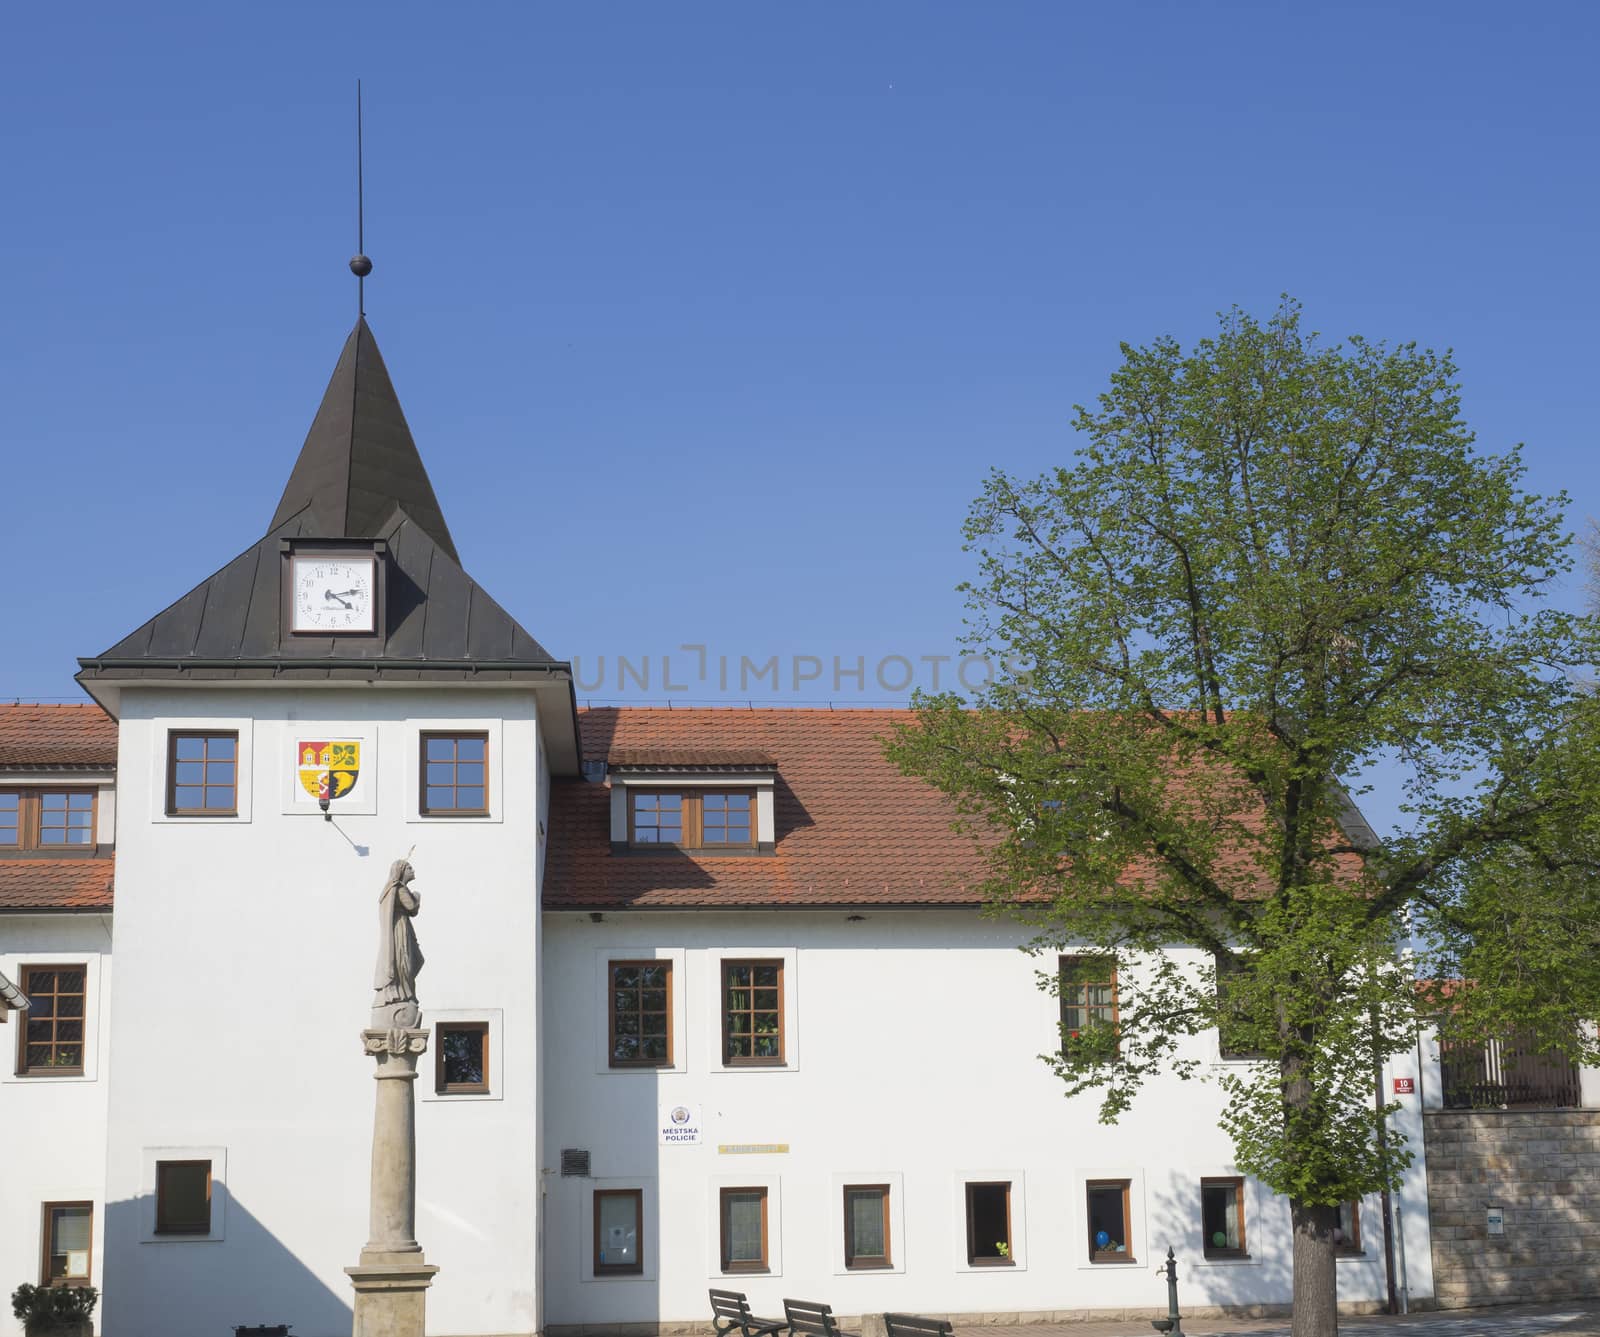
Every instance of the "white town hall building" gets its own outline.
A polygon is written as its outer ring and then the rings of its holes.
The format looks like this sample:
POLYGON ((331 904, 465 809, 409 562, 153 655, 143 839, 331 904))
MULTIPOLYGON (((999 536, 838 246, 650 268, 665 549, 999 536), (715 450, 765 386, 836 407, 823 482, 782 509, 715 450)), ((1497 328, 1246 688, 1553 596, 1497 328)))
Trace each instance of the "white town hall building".
MULTIPOLYGON (((218 1337, 238 1326, 289 1324, 295 1337, 342 1337, 351 1330, 350 1266, 366 1237, 373 1081, 361 1048, 379 894, 392 861, 412 853, 425 964, 418 986, 430 1046, 417 1087, 417 1235, 440 1270, 427 1299, 433 1334, 569 1334, 705 1326, 709 1285, 747 1291, 758 1314, 804 1296, 852 1317, 889 1310, 1028 1318, 1164 1307, 1156 1263, 1176 1250, 1186 1309, 1285 1305, 1291 1293, 1288 1205, 1232 1166, 1214 1083, 1157 1083, 1118 1127, 1100 1126, 1092 1097, 1069 1101, 1039 1055, 1059 1044, 1060 1028, 1111 1013, 1116 980, 1088 975, 1061 1001, 1040 990, 1023 927, 979 914, 976 862, 941 796, 887 764, 878 745, 893 711, 578 709, 571 673, 468 576, 364 318, 349 337, 266 534, 81 669, 92 705, 0 707, 0 1129, 0 1282, 100 1286, 97 1330, 123 1337, 218 1337)), ((1437 1066, 1392 1068, 1422 1086, 1395 1121, 1419 1153, 1399 1196, 1412 1301, 1432 1295, 1421 1107, 1437 1066)), ((1343 1301, 1378 1302, 1386 1288, 1377 1199, 1349 1206, 1338 1278, 1343 1301)), ((1196 1050, 1213 1073, 1228 1066, 1212 1034, 1196 1050)))

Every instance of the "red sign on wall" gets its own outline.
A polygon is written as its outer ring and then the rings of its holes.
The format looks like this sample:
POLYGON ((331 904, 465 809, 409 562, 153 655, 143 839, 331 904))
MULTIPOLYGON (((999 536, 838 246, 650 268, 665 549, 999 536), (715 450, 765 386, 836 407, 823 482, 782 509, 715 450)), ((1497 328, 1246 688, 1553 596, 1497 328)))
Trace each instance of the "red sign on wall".
POLYGON ((1414 1077, 1394 1077, 1394 1094, 1414 1094, 1414 1077))

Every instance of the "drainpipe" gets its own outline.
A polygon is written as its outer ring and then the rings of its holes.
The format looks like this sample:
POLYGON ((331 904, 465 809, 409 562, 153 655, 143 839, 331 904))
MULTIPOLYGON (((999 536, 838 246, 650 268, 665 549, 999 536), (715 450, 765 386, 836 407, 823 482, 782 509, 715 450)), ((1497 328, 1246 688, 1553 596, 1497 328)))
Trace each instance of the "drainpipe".
POLYGON ((1374 1105, 1377 1122, 1377 1138, 1380 1166, 1385 1178, 1385 1184, 1380 1194, 1387 1296, 1387 1313, 1392 1314, 1403 1312, 1397 1299, 1394 1236, 1392 1220, 1392 1195, 1387 1183, 1389 1164, 1387 1116, 1383 1112, 1384 1103, 1383 1060, 1380 1051, 1380 1023, 1378 1011, 1375 1007, 1371 1014, 1374 1083, 1374 1105))

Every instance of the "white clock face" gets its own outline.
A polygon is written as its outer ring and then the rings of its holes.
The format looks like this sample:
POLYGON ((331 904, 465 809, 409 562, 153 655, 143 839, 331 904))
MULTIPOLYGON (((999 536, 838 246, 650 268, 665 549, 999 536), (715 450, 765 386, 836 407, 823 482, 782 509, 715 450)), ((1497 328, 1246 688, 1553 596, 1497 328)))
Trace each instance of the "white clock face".
POLYGON ((292 597, 292 628, 294 632, 371 633, 376 632, 375 559, 369 555, 346 557, 322 555, 293 557, 291 561, 292 597))

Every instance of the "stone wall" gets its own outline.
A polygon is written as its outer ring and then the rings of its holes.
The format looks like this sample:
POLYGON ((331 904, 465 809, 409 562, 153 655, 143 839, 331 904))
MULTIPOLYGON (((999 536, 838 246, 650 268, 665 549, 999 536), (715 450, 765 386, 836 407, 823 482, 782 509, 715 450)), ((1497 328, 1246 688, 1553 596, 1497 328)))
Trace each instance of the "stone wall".
POLYGON ((1600 1110, 1430 1111, 1423 1118, 1436 1297, 1442 1307, 1566 1299, 1600 1295, 1600 1110), (1488 1234, 1489 1208, 1504 1212, 1504 1235, 1488 1234))

